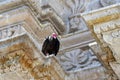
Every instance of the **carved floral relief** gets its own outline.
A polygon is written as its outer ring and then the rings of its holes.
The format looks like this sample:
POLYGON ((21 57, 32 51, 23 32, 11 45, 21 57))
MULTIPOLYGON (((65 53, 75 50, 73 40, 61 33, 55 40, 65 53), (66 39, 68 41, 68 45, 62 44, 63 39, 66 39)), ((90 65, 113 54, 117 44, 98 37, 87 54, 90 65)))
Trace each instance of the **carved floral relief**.
POLYGON ((78 31, 83 31, 87 29, 87 28, 83 20, 80 15, 80 13, 84 12, 85 10, 85 0, 69 0, 65 1, 67 7, 70 8, 71 12, 71 15, 69 15, 68 20, 67 26, 71 29, 70 30, 69 32, 74 32, 80 30, 78 31))
POLYGON ((97 58, 90 49, 88 50, 82 51, 84 50, 79 49, 75 49, 77 50, 74 50, 64 53, 64 55, 61 55, 59 59, 60 63, 66 72, 74 72, 87 69, 100 66, 101 65, 97 58))

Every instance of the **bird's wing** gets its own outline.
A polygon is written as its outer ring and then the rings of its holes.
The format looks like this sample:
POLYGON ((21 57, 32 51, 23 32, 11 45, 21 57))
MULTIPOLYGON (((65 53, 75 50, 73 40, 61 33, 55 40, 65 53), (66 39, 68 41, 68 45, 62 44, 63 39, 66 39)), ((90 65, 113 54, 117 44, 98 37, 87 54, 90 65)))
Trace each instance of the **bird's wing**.
POLYGON ((45 53, 48 43, 49 43, 49 39, 47 37, 43 44, 42 48, 42 52, 45 53))

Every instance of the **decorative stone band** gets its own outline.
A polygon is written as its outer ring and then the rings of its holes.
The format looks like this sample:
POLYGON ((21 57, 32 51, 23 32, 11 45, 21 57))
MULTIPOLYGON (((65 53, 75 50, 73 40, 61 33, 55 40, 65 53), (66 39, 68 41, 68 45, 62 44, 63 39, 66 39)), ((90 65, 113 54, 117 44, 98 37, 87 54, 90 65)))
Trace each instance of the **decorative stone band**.
POLYGON ((103 23, 104 24, 100 24, 94 25, 94 32, 97 34, 101 34, 103 32, 112 31, 110 30, 116 29, 120 27, 120 22, 119 24, 120 19, 116 19, 116 20, 103 23))
POLYGON ((113 38, 115 38, 120 37, 120 30, 116 31, 111 33, 111 34, 113 38))
POLYGON ((12 38, 16 36, 24 34, 25 32, 24 28, 21 26, 24 26, 20 23, 18 24, 10 25, 4 26, 6 27, 1 27, 0 30, 0 41, 4 41, 4 40, 12 38))

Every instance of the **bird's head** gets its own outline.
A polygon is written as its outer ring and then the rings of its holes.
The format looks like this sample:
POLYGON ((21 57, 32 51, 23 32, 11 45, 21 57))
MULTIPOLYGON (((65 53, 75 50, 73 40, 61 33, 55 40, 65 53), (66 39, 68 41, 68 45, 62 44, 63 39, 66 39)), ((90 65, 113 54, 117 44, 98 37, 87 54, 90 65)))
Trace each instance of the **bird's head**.
POLYGON ((57 34, 56 33, 52 33, 51 37, 53 38, 57 38, 57 34))
POLYGON ((57 38, 57 34, 56 33, 52 33, 51 37, 50 35, 49 38, 50 41, 54 39, 52 38, 56 39, 57 38))

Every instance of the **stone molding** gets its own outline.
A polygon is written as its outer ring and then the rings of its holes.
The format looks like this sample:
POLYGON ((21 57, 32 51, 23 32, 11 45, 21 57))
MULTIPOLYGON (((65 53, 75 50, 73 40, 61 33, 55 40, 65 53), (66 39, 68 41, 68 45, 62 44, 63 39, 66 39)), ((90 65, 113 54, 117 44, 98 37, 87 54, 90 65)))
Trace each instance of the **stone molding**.
MULTIPOLYGON (((27 35, 31 40, 30 44, 31 43, 34 43, 35 47, 33 48, 36 48, 37 46, 39 53, 41 50, 41 45, 43 42, 46 36, 47 36, 54 32, 57 32, 58 34, 69 33, 69 31, 66 31, 65 27, 64 23, 65 24, 61 17, 57 13, 53 8, 53 7, 48 4, 47 5, 43 5, 41 6, 38 2, 37 4, 37 0, 22 0, 23 3, 24 1, 24 5, 17 6, 17 8, 12 8, 10 11, 2 12, 3 17, 2 18, 0 18, 0 29, 2 28, 9 29, 4 27, 6 27, 6 25, 10 27, 14 24, 20 25, 18 24, 22 23, 22 28, 24 28, 23 31, 23 35, 21 35, 23 38, 24 32, 25 29, 25 35, 27 35), (4 18, 4 15, 5 17, 7 13, 10 17, 6 18, 4 18), (64 31, 63 33, 60 31, 64 31), (60 27, 57 26, 60 25, 60 27), (8 22, 7 20, 8 18, 8 22)), ((65 35, 62 35, 60 39, 61 39, 61 44, 62 44, 60 52, 61 53, 67 52, 72 49, 72 50, 78 48, 85 46, 89 45, 87 44, 94 41, 93 37, 91 36, 89 31, 87 30, 89 29, 85 29, 82 33, 82 31, 79 31, 65 35)), ((52 60, 55 66, 49 68, 52 69, 53 69, 53 74, 54 74, 58 75, 59 79, 63 80, 65 80, 60 78, 70 77, 66 75, 65 74, 62 70, 60 65, 59 65, 57 60, 55 58, 51 58, 54 60, 52 60)), ((76 17, 81 20, 81 15, 76 13, 70 16, 72 18, 76 17)), ((38 65, 38 67, 37 65, 33 71, 33 75, 35 75, 39 69, 40 66, 38 65), (36 69, 37 67, 37 71, 36 69)), ((23 65, 28 67, 28 65, 32 65, 28 63, 32 63, 31 59, 30 61, 29 59, 27 64, 23 62, 23 65)), ((12 32, 11 30, 9 35, 12 37, 12 33, 14 35, 18 34, 20 36, 21 32, 20 34, 17 33, 14 34, 14 28, 12 32)), ((50 73, 46 71, 48 69, 45 68, 43 68, 44 71, 43 74, 48 73, 50 73)), ((6 43, 7 40, 4 40, 4 41, 0 43, 2 44, 6 43)), ((31 54, 37 57, 34 58, 38 58, 38 54, 31 54)), ((40 76, 38 71, 36 78, 40 76)), ((11 42, 12 41, 14 40, 9 38, 11 42)), ((73 75, 71 73, 70 76, 72 75, 73 79, 74 79, 73 75)), ((104 71, 103 68, 101 71, 105 72, 104 71)), ((5 37, 4 35, 4 38, 9 37, 8 36, 5 37)), ((20 31, 15 31, 15 32, 19 32, 20 31)), ((4 33, 3 31, 2 29, 2 33, 4 33)), ((15 37, 18 38, 18 37, 19 36, 15 37)), ((12 44, 13 43, 9 44, 12 45, 12 44)), ((4 45, 8 46, 6 44, 4 45)), ((4 46, 0 47, 3 48, 3 47, 4 46)), ((39 64, 37 63, 36 61, 36 64, 39 64)), ((58 80, 57 77, 56 80, 58 80)), ((25 61, 27 62, 26 59, 25 61)), ((15 30, 17 30, 16 28, 15 30)), ((23 39, 22 41, 24 41, 23 39)), ((61 55, 63 55, 62 53, 61 55)), ((44 58, 43 56, 42 58, 44 58)), ((68 79, 70 80, 70 78, 68 79)))
MULTIPOLYGON (((120 16, 119 15, 120 13, 118 9, 119 9, 119 6, 120 4, 116 4, 118 5, 115 5, 108 7, 107 8, 96 11, 91 12, 87 14, 82 14, 82 15, 84 18, 86 22, 89 26, 89 27, 97 41, 104 47, 106 47, 106 41, 105 43, 106 39, 103 38, 108 36, 103 35, 108 33, 106 32, 110 32, 110 31, 115 29, 118 28, 119 28, 119 18, 120 16)), ((112 35, 114 34, 112 33, 111 33, 112 35)), ((108 40, 107 43, 109 43, 108 40)))
MULTIPOLYGON (((9 53, 13 51, 11 50, 18 48, 15 46, 16 47, 11 47, 12 45, 16 45, 22 43, 20 42, 25 42, 23 43, 27 46, 20 45, 20 48, 21 46, 24 52, 25 50, 24 56, 21 56, 24 58, 25 57, 25 59, 20 59, 23 61, 20 61, 21 65, 28 69, 28 70, 34 77, 35 78, 39 78, 40 75, 39 75, 41 72, 37 74, 36 73, 33 68, 37 69, 38 71, 41 65, 40 64, 44 62, 34 62, 33 58, 37 59, 41 59, 40 61, 44 60, 43 54, 42 56, 40 49, 41 45, 42 42, 40 41, 43 41, 44 37, 51 33, 52 33, 52 29, 50 28, 48 28, 48 30, 49 32, 43 35, 42 34, 43 31, 41 31, 42 29, 43 28, 37 25, 39 25, 36 21, 34 17, 34 16, 31 15, 29 10, 28 7, 24 7, 26 6, 19 8, 15 10, 8 12, 8 13, 10 17, 9 16, 7 23, 6 20, 4 17, 0 20, 0 24, 1 22, 2 24, 0 27, 2 34, 2 38, 0 42, 1 46, 0 45, 1 53, 2 55, 0 56, 5 56, 9 54, 9 53), (40 36, 40 34, 42 38, 43 36, 43 39, 42 40, 37 36, 40 36), (30 40, 26 38, 26 36, 30 38, 30 40), (37 64, 39 63, 38 67, 37 67, 36 63, 37 64), (34 52, 28 52, 32 50, 34 52), (28 46, 31 48, 33 49, 29 49, 28 46), (19 30, 15 28, 20 28, 19 30), (34 45, 34 47, 30 46, 33 45, 34 45), (31 70, 31 69, 33 69, 32 73, 31 70), (9 47, 6 49, 4 48, 9 47), (19 38, 22 37, 22 39, 19 38), (38 49, 36 50, 36 47, 38 49), (35 52, 37 51, 38 51, 39 52, 35 52), (5 33, 4 31, 5 29, 5 33), (30 68, 30 72, 29 70, 30 68), (30 50, 27 50, 28 49, 30 50), (26 55, 27 53, 27 56, 26 55), (26 58, 27 57, 27 60, 26 58), (29 58, 31 59, 28 59, 29 58), (31 64, 32 63, 34 64, 31 64)), ((52 67, 50 67, 50 70, 54 70, 49 74, 58 75, 54 77, 56 80, 65 80, 63 79, 65 75, 63 76, 58 73, 57 72, 55 68, 55 66, 54 65, 54 69, 52 65, 52 67)), ((60 71, 62 71, 61 67, 58 68, 57 66, 61 66, 56 62, 54 62, 56 66, 59 70, 60 71)), ((45 68, 45 70, 49 70, 48 69, 45 68)), ((46 74, 44 72, 43 70, 43 74, 46 74)), ((63 73, 61 72, 63 75, 64 73, 63 71, 63 73)), ((51 60, 53 61, 56 59, 51 60)), ((4 14, 5 13, 1 14, 4 15, 4 14)), ((12 54, 15 55, 17 54, 12 54)), ((0 59, 3 60, 5 59, 0 59)), ((44 71, 44 66, 43 69, 44 71)), ((44 76, 46 75, 42 75, 44 76)), ((18 50, 19 52, 19 49, 18 50)))
MULTIPOLYGON (((120 20, 120 14, 119 7, 120 9, 120 4, 115 4, 117 5, 113 5, 105 8, 90 12, 91 13, 82 14, 82 15, 84 18, 86 22, 89 26, 90 29, 96 40, 100 45, 102 49, 106 54, 105 53, 106 57, 106 62, 110 64, 110 63, 115 61, 119 62, 120 61, 119 52, 119 48, 118 50, 119 44, 119 30, 120 22, 119 24, 120 20)), ((115 65, 114 68, 112 65, 112 69, 116 72, 115 73, 120 73, 118 72, 117 72, 114 69, 115 65)), ((116 75, 119 77, 119 74, 116 75)), ((111 67, 111 65, 107 65, 109 66, 111 67)), ((104 60, 103 62, 105 62, 104 60)), ((108 64, 104 64, 106 65, 108 64)), ((114 72, 112 73, 114 74, 114 72)), ((108 68, 109 70, 109 67, 108 68)))

